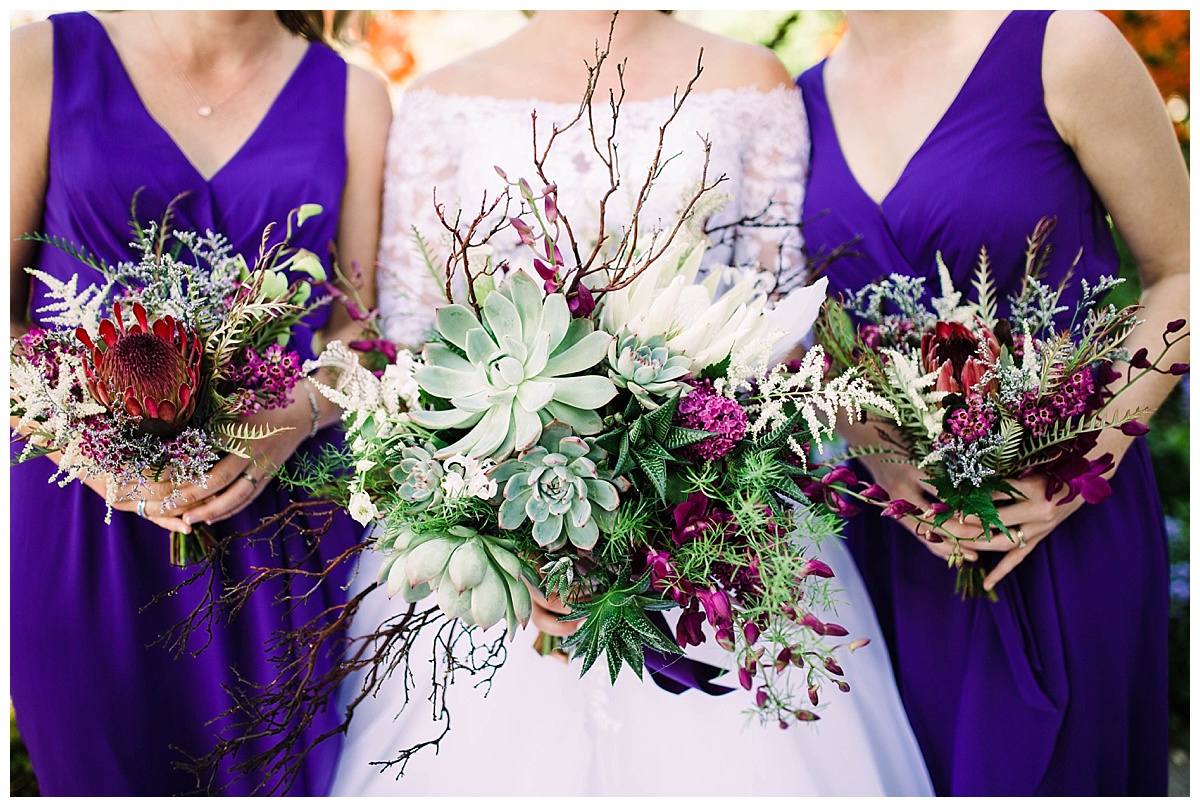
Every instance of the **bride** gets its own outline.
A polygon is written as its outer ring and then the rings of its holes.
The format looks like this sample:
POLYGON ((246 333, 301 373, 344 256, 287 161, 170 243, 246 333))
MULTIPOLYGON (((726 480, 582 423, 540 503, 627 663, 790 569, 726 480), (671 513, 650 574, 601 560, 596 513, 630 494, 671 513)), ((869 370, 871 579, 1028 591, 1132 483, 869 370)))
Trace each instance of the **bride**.
MULTIPOLYGON (((405 709, 406 685, 399 673, 357 708, 338 763, 332 795, 932 795, 927 773, 898 697, 882 636, 860 579, 845 548, 831 540, 820 548, 841 584, 837 621, 870 643, 843 664, 852 692, 825 694, 821 721, 782 729, 745 717, 750 695, 739 689, 717 697, 691 689, 677 696, 624 672, 614 686, 599 668, 580 679, 578 662, 563 663, 534 651, 537 628, 561 629, 547 610, 536 608, 533 622, 508 645, 507 660, 488 688, 461 674, 446 696, 453 725, 436 750, 427 747, 409 760, 403 776, 374 764, 441 733, 445 722, 434 722, 429 677, 414 672, 405 709)), ((766 210, 775 221, 797 221, 809 148, 801 99, 780 62, 769 51, 704 32, 657 11, 622 11, 613 27, 610 54, 599 79, 594 107, 598 131, 610 122, 608 89, 620 90, 614 64, 626 58, 617 137, 622 183, 606 204, 608 222, 627 220, 673 106, 672 95, 692 78, 702 48, 703 70, 666 133, 664 156, 674 155, 657 179, 640 219, 647 228, 670 221, 701 180, 705 137, 712 143, 708 177, 727 176, 716 190, 729 204, 708 219, 714 265, 758 263, 778 274, 781 286, 804 282, 798 227, 746 227, 735 224, 766 210)), ((431 275, 412 235, 415 227, 440 266, 446 252, 432 196, 448 213, 477 211, 485 190, 492 199, 504 186, 496 165, 511 178, 533 177, 531 113, 535 111, 539 147, 555 125, 574 119, 590 62, 608 37, 612 12, 542 11, 512 37, 419 79, 406 93, 390 139, 379 269, 380 309, 389 338, 414 349, 427 339, 435 307, 446 304, 441 280, 431 275)), ((609 187, 609 177, 594 151, 585 119, 555 140, 546 173, 558 186, 558 204, 575 222, 594 221, 597 201, 609 187)), ((355 619, 354 633, 367 632, 405 605, 379 588, 368 597, 355 619)), ((528 261, 512 231, 494 240, 492 260, 528 261)), ((687 655, 731 670, 731 661, 710 638, 687 655)), ((363 587, 376 576, 376 556, 365 559, 356 586, 363 587)), ((434 654, 431 639, 413 653, 414 668, 427 665, 434 654)), ((343 704, 360 694, 361 678, 343 684, 343 704)))

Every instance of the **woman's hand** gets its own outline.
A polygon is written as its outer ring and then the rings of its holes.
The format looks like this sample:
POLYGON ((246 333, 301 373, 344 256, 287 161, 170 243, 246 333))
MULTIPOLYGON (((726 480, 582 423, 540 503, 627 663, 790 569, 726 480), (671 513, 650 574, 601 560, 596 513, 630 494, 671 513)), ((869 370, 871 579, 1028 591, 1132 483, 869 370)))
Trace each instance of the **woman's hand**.
POLYGON ((200 523, 214 524, 234 516, 250 504, 265 488, 265 482, 291 456, 310 433, 312 424, 312 407, 302 386, 294 388, 292 403, 285 408, 266 411, 245 419, 247 424, 257 424, 280 430, 273 435, 247 443, 251 459, 231 454, 220 460, 209 473, 208 488, 190 485, 179 488, 179 494, 189 503, 181 506, 182 520, 188 525, 200 523))
POLYGON ((564 637, 572 635, 579 627, 582 621, 564 622, 558 622, 558 617, 565 615, 571 610, 556 594, 547 599, 535 588, 526 581, 531 596, 532 604, 531 621, 540 632, 551 636, 564 637))

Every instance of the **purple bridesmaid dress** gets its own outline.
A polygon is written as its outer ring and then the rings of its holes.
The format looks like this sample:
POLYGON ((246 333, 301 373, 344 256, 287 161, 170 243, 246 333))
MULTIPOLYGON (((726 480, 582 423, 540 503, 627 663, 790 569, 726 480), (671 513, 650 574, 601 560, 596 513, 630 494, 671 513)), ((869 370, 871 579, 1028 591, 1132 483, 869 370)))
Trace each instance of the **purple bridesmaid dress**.
MULTIPOLYGON (((200 583, 150 606, 151 599, 185 579, 185 573, 168 565, 168 533, 131 513, 115 512, 107 526, 102 498, 76 481, 63 488, 47 483, 54 467, 44 457, 11 469, 11 696, 43 796, 171 795, 197 790, 196 779, 172 764, 210 751, 229 719, 213 720, 233 704, 224 688, 245 679, 265 683, 276 676, 264 645, 275 630, 305 622, 345 596, 333 582, 285 606, 275 601, 283 587, 259 591, 243 611, 196 640, 181 658, 152 642, 196 607, 206 592, 200 583)), ((344 126, 347 67, 330 48, 313 43, 253 135, 218 173, 206 181, 144 107, 101 23, 85 12, 53 16, 54 83, 49 140, 49 179, 41 231, 83 245, 108 262, 131 259, 130 206, 136 190, 138 220, 160 219, 169 201, 186 190, 176 209, 175 228, 219 231, 252 263, 264 228, 302 203, 321 203, 325 212, 300 229, 295 243, 328 257, 335 236, 346 169, 344 126)), ((272 541, 234 547, 223 569, 225 582, 240 581, 257 565, 316 565, 356 542, 361 530, 345 516, 339 516, 321 543, 318 558, 295 530, 272 541)), ((290 795, 325 795, 331 781, 338 742, 325 742, 310 759, 290 795)), ((248 530, 289 503, 289 496, 272 481, 250 507, 216 527, 225 534, 248 530)), ((80 274, 80 286, 98 280, 94 272, 58 249, 44 248, 35 265, 61 279, 80 274)), ((264 780, 253 775, 240 779, 223 767, 212 784, 230 795, 248 794, 264 780)), ((315 312, 295 346, 308 359, 312 332, 328 319, 328 309, 315 312)), ((307 729, 310 737, 337 724, 332 707, 307 729)), ((328 429, 300 448, 310 452, 338 436, 328 429)), ((33 315, 46 301, 44 284, 33 283, 33 315)))
MULTIPOLYGON (((937 792, 942 795, 1166 795, 1167 774, 1167 546, 1161 508, 1145 443, 1139 439, 1126 454, 1112 482, 1113 494, 1098 506, 1085 505, 1061 525, 996 589, 1000 601, 961 601, 953 592, 954 574, 899 525, 870 511, 850 520, 846 534, 874 602, 891 654, 901 695, 937 792)), ((1015 12, 1004 21, 952 104, 879 205, 859 187, 842 154, 824 93, 822 62, 799 76, 812 136, 811 172, 804 209, 806 246, 814 257, 857 238, 858 258, 841 258, 828 267, 831 292, 849 292, 893 272, 927 278, 927 288, 938 289, 934 252, 941 250, 959 290, 969 290, 979 248, 986 245, 1001 296, 1015 292, 1022 276, 1025 240, 1043 216, 1057 216, 1048 280, 1057 284, 1081 248, 1075 279, 1117 274, 1118 258, 1102 206, 1070 148, 1059 137, 1044 105, 1041 66, 1047 11, 1015 12)), ((1065 305, 1078 301, 1078 291, 1067 291, 1065 305)))

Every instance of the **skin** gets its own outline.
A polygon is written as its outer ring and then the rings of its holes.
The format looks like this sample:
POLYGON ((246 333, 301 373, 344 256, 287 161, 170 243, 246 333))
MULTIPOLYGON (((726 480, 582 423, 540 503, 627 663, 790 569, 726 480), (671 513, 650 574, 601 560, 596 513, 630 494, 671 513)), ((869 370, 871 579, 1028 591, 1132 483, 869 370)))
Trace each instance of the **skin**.
MULTIPOLYGON (((126 12, 98 14, 146 106, 202 175, 212 177, 251 135, 307 50, 307 42, 291 34, 268 11, 174 12, 126 12), (198 94, 216 110, 208 119, 196 115, 197 101, 179 75, 181 69, 198 94), (170 52, 164 49, 163 38, 172 43, 170 52)), ((392 107, 385 82, 374 74, 352 65, 348 73, 346 124, 348 165, 336 251, 341 266, 359 265, 364 277, 357 294, 367 306, 374 305, 374 260, 378 242, 384 156, 392 107)), ((10 145, 10 233, 40 231, 48 172, 48 137, 53 74, 51 22, 43 21, 19 27, 11 33, 11 106, 24 112, 12 121, 10 145)), ((297 388, 292 405, 247 419, 283 430, 251 444, 251 459, 228 455, 213 467, 208 487, 181 486, 183 506, 163 512, 160 506, 172 488, 156 484, 146 498, 147 519, 166 529, 190 532, 192 523, 215 524, 243 510, 266 487, 260 483, 292 455, 311 429, 311 404, 302 386, 297 388), (248 473, 260 484, 254 484, 242 474, 248 473)), ((10 335, 19 336, 33 324, 28 310, 29 276, 23 271, 34 259, 33 244, 13 240, 10 244, 10 335)), ((329 323, 318 336, 322 342, 354 338, 359 333, 344 306, 335 303, 329 323)), ((341 411, 317 394, 321 427, 338 421, 341 411)), ((105 496, 104 480, 85 479, 85 485, 105 496)), ((129 499, 113 505, 119 510, 136 511, 138 502, 129 499)))
MULTIPOLYGON (((1157 357, 1166 323, 1189 316, 1189 177, 1162 100, 1142 62, 1117 29, 1103 15, 1085 11, 1058 11, 1049 18, 1043 55, 1045 105, 1060 136, 1072 148, 1136 261, 1143 290, 1141 324, 1124 342, 1131 353, 1144 346, 1157 357)), ((882 200, 956 94, 1007 12, 939 11, 931 12, 847 12, 848 34, 826 66, 825 79, 831 112, 846 159, 861 185, 873 198, 882 200)), ((1026 558, 1049 533, 1084 504, 1081 498, 1061 507, 1045 499, 1046 478, 1035 476, 1012 482, 1025 498, 998 508, 1005 525, 1022 529, 1026 544, 1023 549, 1004 538, 963 543, 969 561, 981 551, 1006 553, 983 583, 990 590, 1026 558)), ((929 504, 932 492, 916 468, 866 459, 873 477, 895 498, 929 504)), ((1122 395, 1117 407, 1155 412, 1179 379, 1150 373, 1122 395)), ((1118 465, 1133 439, 1108 428, 1090 457, 1111 453, 1118 465)), ((851 444, 875 442, 878 436, 873 425, 855 424, 841 430, 851 444)), ((947 523, 944 530, 964 540, 982 537, 977 519, 947 523)), ((1188 361, 1188 339, 1171 349, 1160 366, 1188 361)), ((944 558, 951 552, 950 544, 922 542, 933 553, 944 558)), ((902 523, 919 538, 917 522, 907 518, 902 523)))
MULTIPOLYGON (((597 97, 607 103, 608 91, 617 87, 616 63, 627 59, 624 77, 625 99, 640 100, 669 97, 692 78, 701 48, 704 69, 693 90, 701 93, 723 88, 754 86, 765 91, 792 83, 789 73, 769 49, 711 34, 656 11, 621 11, 617 18, 610 54, 598 86, 597 97)), ((594 62, 597 44, 607 43, 612 11, 547 11, 536 12, 527 25, 500 43, 467 56, 415 80, 413 87, 428 87, 440 93, 507 98, 535 98, 559 102, 578 102, 587 78, 585 61, 594 62)), ((556 618, 567 610, 556 596, 549 602, 531 588, 534 625, 546 635, 568 636, 578 628, 579 622, 559 623, 556 618)))

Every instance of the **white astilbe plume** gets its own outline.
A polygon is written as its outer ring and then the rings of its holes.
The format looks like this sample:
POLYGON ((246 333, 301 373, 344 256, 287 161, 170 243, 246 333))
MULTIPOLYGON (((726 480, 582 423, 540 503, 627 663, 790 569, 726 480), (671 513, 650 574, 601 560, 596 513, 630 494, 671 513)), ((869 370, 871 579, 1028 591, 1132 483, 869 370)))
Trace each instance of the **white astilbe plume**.
POLYGON ((933 389, 938 376, 938 371, 923 374, 923 366, 917 353, 907 355, 893 349, 886 348, 882 351, 888 360, 883 364, 890 388, 901 391, 909 407, 920 416, 929 438, 933 439, 940 435, 943 429, 943 421, 935 406, 950 393, 933 389))
POLYGON ((102 309, 111 292, 113 281, 109 280, 103 285, 88 285, 82 291, 78 290, 78 275, 73 275, 69 281, 64 282, 40 270, 30 269, 29 273, 47 285, 46 297, 60 301, 42 306, 38 310, 42 325, 73 329, 81 326, 90 333, 97 332, 103 315, 102 309))
POLYGON ((313 382, 324 396, 343 409, 344 415, 358 411, 372 411, 383 407, 383 386, 381 381, 359 363, 358 356, 340 341, 336 340, 327 345, 318 358, 305 362, 303 372, 309 375, 319 368, 328 367, 337 371, 336 387, 332 388, 313 378, 313 382))
MULTIPOLYGON (((883 398, 871 392, 868 384, 858 376, 854 368, 827 382, 823 382, 825 359, 823 348, 818 345, 809 350, 801 361, 797 372, 789 375, 779 366, 761 382, 759 396, 762 402, 756 407, 749 425, 749 431, 756 438, 784 425, 789 418, 784 406, 790 402, 798 409, 818 452, 824 451, 824 441, 833 437, 839 408, 851 422, 858 420, 865 408, 872 407, 897 418, 896 409, 883 398)), ((795 436, 789 436, 788 443, 794 453, 803 460, 806 453, 795 436)))

